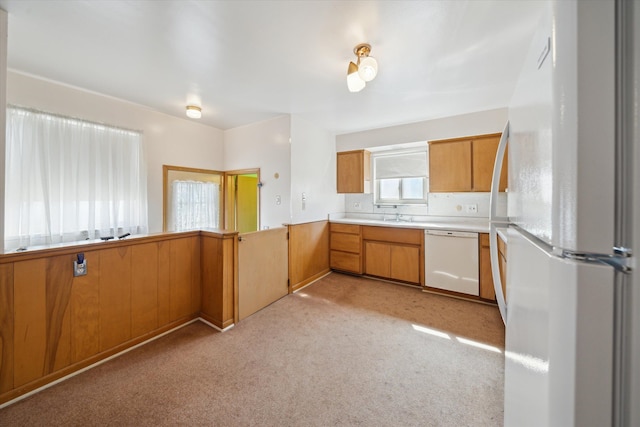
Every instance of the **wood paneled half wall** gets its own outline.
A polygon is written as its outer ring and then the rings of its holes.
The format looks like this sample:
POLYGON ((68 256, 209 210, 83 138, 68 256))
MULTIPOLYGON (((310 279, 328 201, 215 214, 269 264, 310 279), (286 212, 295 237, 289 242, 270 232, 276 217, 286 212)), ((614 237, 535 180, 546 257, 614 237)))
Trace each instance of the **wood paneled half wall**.
POLYGON ((329 257, 329 222, 325 220, 300 224, 288 225, 289 231, 289 276, 290 286, 289 291, 292 292, 305 286, 330 272, 329 257))
POLYGON ((200 317, 222 329, 234 323, 235 289, 237 285, 237 232, 193 232, 167 233, 116 241, 102 242, 0 255, 0 404, 5 402, 200 317), (87 275, 73 277, 73 262, 81 252, 87 261, 87 275))

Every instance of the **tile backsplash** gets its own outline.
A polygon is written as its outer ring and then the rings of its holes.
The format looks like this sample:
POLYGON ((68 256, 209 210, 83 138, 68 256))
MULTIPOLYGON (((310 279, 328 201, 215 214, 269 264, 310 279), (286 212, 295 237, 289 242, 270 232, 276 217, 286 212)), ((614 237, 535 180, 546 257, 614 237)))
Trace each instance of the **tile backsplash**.
MULTIPOLYGON (((373 202, 373 194, 346 194, 345 201, 345 211, 347 215, 376 218, 382 216, 390 216, 398 214, 415 217, 428 216, 452 216, 467 217, 488 218, 490 206, 490 193, 467 192, 469 193, 429 193, 427 206, 418 206, 400 205, 396 207, 390 206, 376 206, 373 202)), ((500 193, 498 200, 498 215, 506 217, 507 193, 500 193)))

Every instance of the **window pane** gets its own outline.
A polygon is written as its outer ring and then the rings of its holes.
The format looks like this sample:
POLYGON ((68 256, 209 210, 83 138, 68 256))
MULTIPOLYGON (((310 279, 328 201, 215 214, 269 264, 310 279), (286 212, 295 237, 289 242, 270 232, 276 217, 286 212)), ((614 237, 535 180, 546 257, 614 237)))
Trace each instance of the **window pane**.
POLYGON ((400 179, 380 179, 379 182, 379 198, 386 200, 396 200, 400 198, 400 179))
POLYGON ((424 189, 423 191, 424 178, 404 178, 402 181, 402 199, 424 199, 424 189))

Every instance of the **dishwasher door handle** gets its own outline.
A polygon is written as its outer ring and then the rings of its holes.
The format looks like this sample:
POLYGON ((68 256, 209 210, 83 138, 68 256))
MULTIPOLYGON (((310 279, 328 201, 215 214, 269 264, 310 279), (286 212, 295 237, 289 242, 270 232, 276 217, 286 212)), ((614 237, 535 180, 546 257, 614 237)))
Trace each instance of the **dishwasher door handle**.
POLYGON ((451 231, 445 230, 425 230, 425 234, 429 235, 440 236, 450 237, 473 238, 477 238, 478 234, 474 232, 451 231))

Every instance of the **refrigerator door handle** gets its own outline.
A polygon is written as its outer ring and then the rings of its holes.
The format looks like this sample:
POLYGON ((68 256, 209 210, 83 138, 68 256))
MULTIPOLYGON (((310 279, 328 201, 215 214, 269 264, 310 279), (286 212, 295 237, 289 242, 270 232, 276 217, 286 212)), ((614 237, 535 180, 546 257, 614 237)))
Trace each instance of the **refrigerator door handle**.
POLYGON ((503 130, 497 150, 494 164, 490 196, 490 205, 489 220, 492 222, 508 222, 508 218, 500 217, 497 216, 497 205, 499 189, 500 177, 502 170, 504 156, 509 136, 509 123, 508 120, 503 130))
POLYGON ((490 223, 490 252, 491 268, 495 293, 501 316, 506 326, 507 307, 505 297, 502 290, 502 281, 500 275, 497 241, 498 236, 497 231, 497 224, 507 225, 508 218, 497 218, 497 203, 498 197, 500 176, 502 171, 503 160, 509 135, 509 122, 507 122, 503 131, 497 150, 492 179, 490 198, 490 213, 489 217, 490 223))

